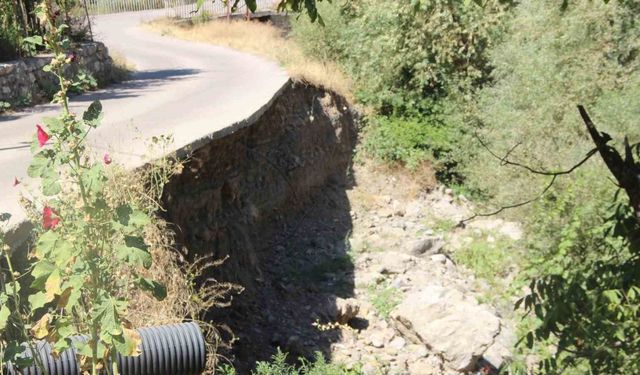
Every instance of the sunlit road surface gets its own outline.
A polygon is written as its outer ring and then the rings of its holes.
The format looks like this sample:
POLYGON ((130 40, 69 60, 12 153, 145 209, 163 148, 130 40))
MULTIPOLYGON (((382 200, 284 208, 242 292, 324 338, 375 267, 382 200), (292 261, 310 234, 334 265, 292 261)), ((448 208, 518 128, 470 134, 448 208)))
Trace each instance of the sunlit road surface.
MULTIPOLYGON (((80 114, 95 99, 103 103, 104 119, 101 126, 90 134, 89 141, 96 153, 109 152, 112 159, 131 168, 159 155, 149 153, 149 140, 152 136, 172 135, 174 140, 169 151, 182 149, 189 145, 197 145, 223 132, 230 131, 237 125, 250 118, 267 105, 288 80, 288 76, 276 63, 251 55, 212 45, 185 41, 162 36, 145 30, 140 26, 142 22, 164 15, 164 10, 114 14, 95 17, 93 30, 96 40, 103 41, 109 49, 123 55, 136 69, 130 80, 124 83, 110 86, 106 89, 74 97, 71 103, 72 110, 80 114)), ((12 213, 12 226, 24 221, 25 216, 18 203, 20 193, 27 194, 35 189, 34 183, 25 176, 31 158, 29 147, 37 125, 42 117, 54 117, 59 113, 56 105, 47 104, 38 106, 19 112, 0 116, 0 212, 12 213), (17 187, 12 187, 15 177, 24 182, 17 187)))

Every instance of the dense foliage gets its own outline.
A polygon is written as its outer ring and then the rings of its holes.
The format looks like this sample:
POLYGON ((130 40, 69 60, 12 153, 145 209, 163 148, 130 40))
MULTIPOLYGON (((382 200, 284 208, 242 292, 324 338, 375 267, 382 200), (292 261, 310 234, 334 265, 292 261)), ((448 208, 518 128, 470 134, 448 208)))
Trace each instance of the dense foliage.
MULTIPOLYGON (((467 185, 483 190, 495 205, 507 205, 537 197, 553 177, 536 174, 515 165, 505 165, 496 155, 539 170, 552 171, 566 170, 580 161, 594 146, 576 109, 577 103, 587 106, 601 129, 610 134, 619 147, 625 135, 633 142, 640 140, 640 129, 637 122, 639 107, 635 104, 640 82, 640 60, 636 57, 640 39, 640 28, 635 19, 638 9, 638 2, 591 2, 569 1, 564 8, 552 1, 523 1, 514 11, 502 42, 491 49, 490 62, 493 67, 493 84, 478 92, 477 106, 468 109, 477 120, 468 125, 473 131, 460 148, 459 160, 467 160, 463 169, 467 185)), ((527 258, 520 261, 525 271, 521 277, 531 280, 531 294, 523 300, 525 309, 534 318, 522 344, 533 350, 540 362, 539 373, 636 373, 640 349, 638 280, 638 224, 629 214, 630 209, 624 193, 615 201, 616 186, 611 181, 610 173, 599 158, 593 158, 573 173, 559 178, 541 200, 513 212, 528 228, 527 258)))
MULTIPOLYGON (((39 20, 35 12, 40 2, 35 0, 0 0, 0 61, 5 61, 20 57, 30 56, 39 49, 43 48, 42 37, 45 32, 46 25, 39 20)), ((69 27, 64 31, 66 35, 74 40, 81 40, 86 38, 87 31, 86 16, 79 0, 56 0, 54 4, 60 16, 69 27)))
POLYGON ((453 161, 448 159, 453 143, 463 129, 459 110, 472 96, 474 91, 486 82, 490 71, 486 51, 494 42, 508 6, 498 1, 489 1, 482 9, 472 2, 440 0, 434 1, 408 1, 357 0, 346 3, 343 7, 319 7, 326 27, 301 19, 294 23, 293 32, 310 53, 322 59, 337 60, 356 81, 358 99, 374 110, 369 127, 370 136, 365 139, 367 152, 383 160, 404 162, 413 167, 426 158, 436 159, 451 167, 453 161))
MULTIPOLYGON (((612 146, 620 149, 625 135, 632 143, 640 141, 638 97, 640 93, 640 25, 637 21, 640 4, 636 1, 525 0, 515 3, 489 2, 482 8, 469 1, 397 1, 355 0, 340 8, 320 8, 327 28, 323 29, 304 20, 294 23, 294 34, 310 53, 323 59, 337 60, 356 81, 358 99, 372 110, 363 143, 365 152, 387 162, 400 161, 414 168, 425 158, 433 158, 450 171, 471 190, 488 199, 487 206, 510 205, 538 197, 553 177, 534 173, 518 164, 540 171, 558 171, 570 169, 595 147, 575 106, 581 104, 586 106, 601 130, 613 136, 612 146), (500 160, 506 156, 513 164, 500 160)), ((508 212, 527 226, 526 258, 513 259, 523 271, 519 279, 529 281, 531 293, 522 303, 525 334, 521 349, 540 362, 539 373, 637 373, 640 349, 638 280, 638 223, 633 219, 627 198, 612 181, 612 175, 597 155, 570 174, 559 176, 539 200, 508 212)))

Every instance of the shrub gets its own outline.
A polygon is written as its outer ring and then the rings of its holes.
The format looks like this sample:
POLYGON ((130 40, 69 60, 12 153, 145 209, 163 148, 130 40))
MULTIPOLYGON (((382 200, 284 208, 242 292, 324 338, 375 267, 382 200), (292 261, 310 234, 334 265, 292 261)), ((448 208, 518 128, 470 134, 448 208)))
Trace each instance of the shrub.
MULTIPOLYGON (((576 1, 564 11, 553 1, 524 1, 516 9, 503 42, 491 49, 491 63, 494 67, 493 78, 495 83, 479 92, 475 123, 466 122, 470 128, 478 124, 477 133, 497 155, 505 155, 511 148, 510 158, 540 169, 557 170, 569 167, 582 158, 592 146, 576 109, 577 104, 584 104, 605 131, 614 134, 626 134, 633 138, 640 136, 640 128, 636 125, 640 107, 630 104, 640 93, 640 61, 635 57, 640 40, 640 26, 634 19, 637 13, 634 9, 621 3, 585 2, 576 1)), ((501 162, 489 154, 474 137, 467 137, 457 152, 457 160, 464 160, 462 172, 467 178, 467 184, 483 190, 501 204, 516 202, 538 194, 549 178, 536 176, 518 167, 501 166, 501 162)), ((602 178, 606 173, 595 159, 578 174, 560 181, 554 194, 558 195, 577 178, 592 182, 583 193, 585 198, 594 197, 594 190, 608 183, 602 178)))
POLYGON ((371 128, 365 141, 365 151, 383 161, 398 161, 413 168, 425 159, 440 159, 439 168, 446 171, 439 177, 448 177, 456 163, 449 150, 463 128, 461 119, 466 105, 475 89, 483 85, 487 79, 490 70, 485 50, 498 35, 507 6, 498 1, 490 1, 483 10, 471 2, 431 1, 410 1, 356 0, 339 7, 319 6, 326 28, 303 19, 293 21, 293 36, 304 46, 307 53, 326 61, 336 60, 355 81, 356 95, 360 102, 373 109, 371 128))

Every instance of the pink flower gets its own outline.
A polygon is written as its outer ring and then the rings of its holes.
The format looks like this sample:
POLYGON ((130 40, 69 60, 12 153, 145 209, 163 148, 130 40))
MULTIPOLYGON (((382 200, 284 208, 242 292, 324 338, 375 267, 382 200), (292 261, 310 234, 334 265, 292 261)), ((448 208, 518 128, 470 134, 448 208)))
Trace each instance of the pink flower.
POLYGON ((107 165, 111 164, 112 160, 110 157, 111 156, 107 153, 105 153, 103 157, 103 161, 105 165, 107 165))
POLYGON ((69 60, 69 61, 73 63, 74 62, 76 61, 76 57, 75 53, 71 53, 67 56, 69 60))
POLYGON ((43 147, 50 138, 50 137, 44 130, 41 126, 42 125, 37 124, 36 126, 37 128, 37 137, 39 144, 40 147, 43 147))
POLYGON ((14 187, 20 184, 22 182, 16 177, 14 177, 14 181, 13 185, 14 187))
POLYGON ((60 218, 56 217, 55 219, 53 216, 54 212, 52 208, 46 205, 43 209, 43 228, 46 230, 53 229, 59 224, 60 220, 60 218))

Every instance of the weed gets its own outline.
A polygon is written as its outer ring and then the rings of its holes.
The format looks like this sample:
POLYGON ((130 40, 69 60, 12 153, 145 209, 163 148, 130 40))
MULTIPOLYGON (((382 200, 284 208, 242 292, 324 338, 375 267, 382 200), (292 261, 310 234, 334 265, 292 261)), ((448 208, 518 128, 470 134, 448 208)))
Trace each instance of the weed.
POLYGON ((435 232, 439 234, 446 234, 450 232, 455 228, 457 224, 454 220, 447 218, 443 219, 435 219, 431 226, 434 231, 435 232))
POLYGON ((136 70, 136 67, 131 63, 121 54, 117 51, 111 50, 110 53, 113 62, 112 67, 111 79, 116 82, 122 82, 128 80, 130 76, 130 74, 136 70))
POLYGON ((384 285, 375 285, 373 284, 368 287, 368 291, 371 303, 382 318, 388 319, 391 312, 401 301, 401 292, 397 289, 386 284, 384 285))
POLYGON ((3 101, 0 101, 0 113, 7 111, 11 109, 11 104, 7 102, 3 101))
MULTIPOLYGON (((295 366, 287 362, 287 355, 279 349, 272 357, 270 361, 261 361, 256 364, 256 369, 250 373, 253 375, 358 375, 362 373, 359 367, 348 369, 344 365, 328 363, 322 353, 317 352, 313 361, 302 358, 298 359, 299 365, 295 366)), ((218 372, 223 375, 237 375, 236 371, 232 366, 225 364, 217 368, 218 372)))

